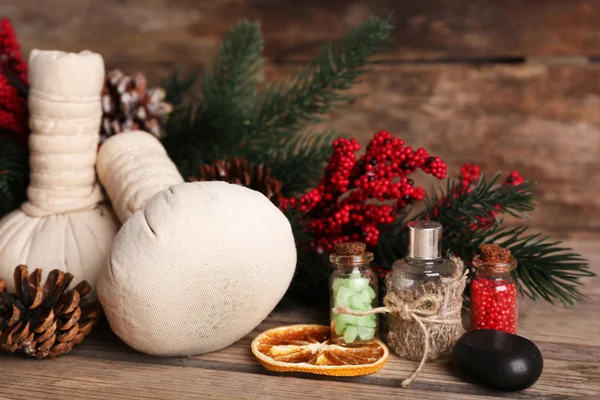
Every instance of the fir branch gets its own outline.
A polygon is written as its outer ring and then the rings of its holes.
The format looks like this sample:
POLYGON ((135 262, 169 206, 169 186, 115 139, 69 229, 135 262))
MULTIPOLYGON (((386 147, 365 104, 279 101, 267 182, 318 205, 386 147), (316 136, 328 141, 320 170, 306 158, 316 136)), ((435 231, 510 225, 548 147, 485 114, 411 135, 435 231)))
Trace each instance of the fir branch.
POLYGON ((504 185, 499 183, 500 173, 496 173, 488 182, 485 173, 481 175, 480 179, 464 187, 461 181, 453 180, 448 180, 446 192, 439 193, 435 191, 425 199, 426 209, 418 218, 425 218, 438 221, 443 225, 458 233, 469 228, 474 224, 480 223, 482 219, 488 219, 494 214, 506 214, 520 218, 529 218, 526 212, 535 210, 535 198, 531 190, 536 182, 525 182, 519 185, 504 185))
POLYGON ((501 226, 502 220, 496 217, 494 226, 478 225, 478 218, 488 218, 491 213, 521 217, 527 217, 527 212, 535 209, 535 199, 530 190, 534 183, 526 182, 518 186, 498 184, 499 173, 488 181, 484 175, 475 183, 464 189, 461 184, 450 181, 446 192, 441 195, 434 194, 426 203, 427 209, 422 216, 441 222, 445 229, 442 246, 447 251, 455 253, 465 260, 472 260, 480 246, 486 243, 495 243, 510 249, 519 264, 513 275, 519 280, 521 293, 535 300, 542 298, 552 303, 556 300, 566 305, 575 305, 576 301, 583 298, 577 286, 581 284, 580 278, 593 275, 584 259, 569 248, 561 247, 559 242, 550 242, 549 238, 536 234, 528 234, 526 227, 509 228, 501 226))
POLYGON ((0 135, 0 217, 17 208, 22 202, 26 200, 26 190, 29 183, 29 168, 28 159, 29 157, 27 149, 14 140, 0 135))
POLYGON ((345 135, 335 130, 327 129, 323 131, 308 131, 297 135, 282 146, 282 150, 271 149, 271 151, 265 153, 262 162, 269 165, 274 176, 283 182, 283 195, 287 197, 296 196, 302 193, 305 188, 316 186, 322 177, 328 159, 332 151, 332 140, 345 135))
POLYGON ((165 88, 166 96, 165 101, 173 105, 176 110, 183 103, 190 88, 196 83, 196 79, 193 75, 183 76, 180 70, 175 69, 166 80, 162 82, 161 86, 165 88))
POLYGON ((227 111, 241 111, 253 97, 258 83, 261 77, 262 60, 261 55, 264 44, 259 24, 252 23, 247 20, 241 20, 228 31, 224 38, 221 46, 213 62, 212 69, 204 78, 203 95, 204 103, 209 107, 224 108, 234 108, 227 111))
POLYGON ((292 137, 309 123, 320 122, 324 115, 354 99, 353 95, 342 93, 351 87, 361 75, 367 72, 371 57, 381 51, 389 41, 393 27, 388 21, 375 17, 369 17, 363 24, 347 32, 336 47, 333 42, 323 46, 317 59, 305 69, 291 78, 271 84, 258 97, 255 109, 250 113, 251 118, 247 135, 254 138, 255 142, 276 143, 284 137, 292 137))
MULTIPOLYGON (((214 162, 217 158, 240 157, 249 158, 240 151, 236 152, 241 140, 239 134, 246 120, 246 114, 255 92, 261 74, 263 41, 259 25, 242 20, 228 31, 208 73, 204 76, 202 92, 193 102, 186 104, 176 104, 167 126, 168 135, 163 144, 183 175, 187 176, 197 170, 201 164, 214 162)), ((193 84, 185 85, 174 74, 171 79, 179 100, 183 95, 179 89, 188 90, 193 84)))

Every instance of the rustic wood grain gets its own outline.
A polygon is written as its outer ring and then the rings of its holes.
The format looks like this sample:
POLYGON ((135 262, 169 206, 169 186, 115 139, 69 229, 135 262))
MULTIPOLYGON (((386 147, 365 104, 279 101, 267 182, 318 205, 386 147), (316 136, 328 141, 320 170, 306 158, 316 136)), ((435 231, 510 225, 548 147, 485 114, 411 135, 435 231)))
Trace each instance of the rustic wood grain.
MULTIPOLYGON (((220 398, 235 399, 319 399, 324 398, 379 399, 399 398, 414 399, 486 399, 499 398, 524 399, 594 399, 600 397, 600 344, 597 340, 600 336, 600 277, 587 279, 583 291, 591 299, 581 303, 574 310, 543 303, 535 305, 529 301, 520 301, 520 334, 532 340, 538 345, 544 356, 544 371, 539 381, 532 387, 522 392, 510 393, 490 391, 467 382, 454 375, 448 359, 443 359, 427 364, 423 372, 408 390, 399 387, 401 380, 412 372, 417 363, 404 360, 392 355, 382 371, 374 375, 351 378, 320 377, 304 374, 278 374, 268 372, 257 363, 250 351, 250 341, 261 331, 277 326, 306 322, 324 322, 326 314, 305 310, 293 310, 274 313, 256 329, 239 342, 218 352, 192 357, 154 357, 135 352, 117 339, 105 324, 98 327, 91 337, 66 356, 53 360, 40 361, 0 354, 1 399, 56 399, 60 398, 115 399, 143 398, 154 399, 220 398)), ((597 236, 572 240, 567 243, 588 258, 595 272, 600 273, 600 251, 597 247, 597 236)))
MULTIPOLYGON (((105 361, 72 356, 64 359, 53 361, 53 367, 51 371, 38 362, 27 360, 13 360, 9 369, 3 357, 0 369, 3 375, 2 391, 0 398, 13 400, 78 398, 85 399, 128 399, 137 398, 162 400, 169 399, 320 399, 328 398, 369 399, 389 398, 400 393, 396 387, 366 385, 349 381, 309 380, 305 378, 252 374, 231 370, 216 370, 175 366, 168 368, 158 365, 117 361, 105 361), (22 376, 24 370, 28 375, 25 383, 22 376)), ((412 388, 409 399, 431 399, 431 391, 412 388)), ((457 400, 466 398, 460 393, 444 393, 444 399, 457 400)), ((492 395, 475 395, 471 399, 493 399, 492 395)))
POLYGON ((124 64, 142 59, 159 64, 205 63, 215 50, 220 38, 232 24, 242 17, 261 22, 267 39, 266 54, 274 60, 303 60, 315 54, 320 45, 333 37, 339 37, 350 27, 362 22, 369 14, 385 16, 394 11, 393 21, 397 26, 393 48, 387 59, 402 60, 476 57, 575 56, 600 54, 600 1, 573 1, 549 0, 520 1, 448 0, 423 1, 415 0, 222 0, 218 1, 206 0, 107 0, 103 1, 85 0, 20 0, 1 2, 0 14, 13 20, 26 51, 36 47, 75 50, 90 48, 101 53, 112 62, 124 64))

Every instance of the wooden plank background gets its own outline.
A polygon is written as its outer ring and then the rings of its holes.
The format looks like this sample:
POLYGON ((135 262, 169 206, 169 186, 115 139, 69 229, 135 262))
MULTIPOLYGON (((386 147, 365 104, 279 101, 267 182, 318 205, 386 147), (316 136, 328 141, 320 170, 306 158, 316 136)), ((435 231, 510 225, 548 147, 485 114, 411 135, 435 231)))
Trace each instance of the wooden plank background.
POLYGON ((600 1, 519 0, 327 0, 149 0, 47 0, 0 1, 0 14, 12 19, 26 54, 32 48, 76 51, 86 48, 102 53, 108 68, 118 67, 127 72, 143 71, 156 83, 175 66, 201 74, 216 51, 220 38, 235 21, 244 17, 261 23, 266 37, 267 79, 286 76, 314 55, 319 45, 331 38, 339 37, 348 27, 358 24, 369 14, 384 16, 392 12, 396 28, 393 48, 355 90, 370 94, 334 116, 330 125, 346 131, 365 143, 374 131, 385 129, 403 137, 415 147, 423 146, 449 163, 451 171, 456 171, 463 161, 477 162, 488 172, 518 170, 528 179, 538 181, 539 209, 532 224, 559 234, 580 230, 600 231, 600 66, 594 62, 600 54, 600 1))

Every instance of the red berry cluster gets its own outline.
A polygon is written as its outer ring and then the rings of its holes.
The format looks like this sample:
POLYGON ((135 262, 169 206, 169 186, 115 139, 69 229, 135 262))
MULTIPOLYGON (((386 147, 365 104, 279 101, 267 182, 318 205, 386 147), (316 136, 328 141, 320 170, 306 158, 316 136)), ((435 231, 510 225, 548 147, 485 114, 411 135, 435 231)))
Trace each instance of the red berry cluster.
POLYGON ((466 189, 470 183, 479 179, 481 175, 481 168, 477 165, 466 162, 460 169, 460 176, 462 184, 462 188, 466 189))
POLYGON ((517 186, 525 182, 524 178, 516 171, 511 171, 510 175, 505 179, 504 184, 507 185, 512 185, 517 186))
POLYGON ((11 82, 7 75, 12 75, 13 79, 20 80, 23 85, 28 85, 27 74, 28 66, 23 60, 21 56, 20 46, 17 40, 13 27, 8 19, 2 19, 0 22, 0 129, 11 131, 20 140, 25 141, 27 129, 27 121, 28 117, 27 108, 27 102, 26 98, 18 93, 15 82, 11 82))
POLYGON ((284 200, 283 207, 296 207, 309 216, 309 223, 316 238, 314 245, 318 251, 332 251, 338 243, 349 241, 363 241, 372 247, 378 243, 381 225, 389 225, 395 221, 399 211, 408 205, 425 197, 424 188, 414 186, 414 181, 407 176, 419 169, 440 179, 446 177, 446 164, 438 157, 430 156, 423 147, 416 150, 384 130, 375 134, 363 156, 357 159, 356 153, 361 147, 355 139, 338 139, 333 143, 334 151, 325 170, 325 174, 318 186, 300 198, 284 200))
POLYGON ((479 277, 476 277, 471 284, 471 327, 473 330, 480 329, 492 329, 505 331, 509 333, 516 334, 518 313, 517 304, 517 288, 514 282, 506 280, 496 280, 479 277))

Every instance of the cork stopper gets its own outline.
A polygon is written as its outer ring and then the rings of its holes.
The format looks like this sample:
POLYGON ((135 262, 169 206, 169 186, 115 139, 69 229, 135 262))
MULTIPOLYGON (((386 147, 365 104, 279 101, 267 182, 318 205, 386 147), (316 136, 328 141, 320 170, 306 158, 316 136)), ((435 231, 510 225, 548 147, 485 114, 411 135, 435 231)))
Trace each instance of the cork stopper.
POLYGON ((473 265, 480 271, 503 273, 514 270, 517 266, 517 261, 511 254, 510 250, 494 244, 485 244, 480 247, 480 254, 473 259, 473 265))
POLYGON ((330 255, 330 261, 337 265, 346 265, 344 266, 361 265, 367 267, 374 257, 373 253, 366 251, 366 244, 361 242, 348 242, 344 243, 336 244, 336 252, 330 255))
POLYGON ((362 242, 347 242, 345 243, 341 243, 337 244, 335 252, 337 256, 360 256, 366 254, 366 244, 362 242))
POLYGON ((485 244, 480 247, 480 260, 485 263, 509 263, 511 260, 511 254, 510 250, 504 248, 498 245, 492 244, 485 244))

